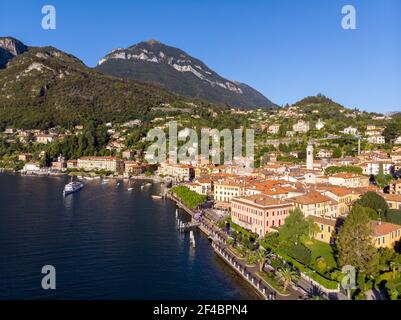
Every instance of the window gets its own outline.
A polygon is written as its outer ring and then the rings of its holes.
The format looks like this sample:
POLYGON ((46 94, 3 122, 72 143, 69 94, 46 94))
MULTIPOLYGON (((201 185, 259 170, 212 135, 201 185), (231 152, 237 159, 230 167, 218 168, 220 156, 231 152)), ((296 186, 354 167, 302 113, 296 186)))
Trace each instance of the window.
POLYGON ((324 231, 324 226, 325 225, 321 224, 321 231, 324 231))

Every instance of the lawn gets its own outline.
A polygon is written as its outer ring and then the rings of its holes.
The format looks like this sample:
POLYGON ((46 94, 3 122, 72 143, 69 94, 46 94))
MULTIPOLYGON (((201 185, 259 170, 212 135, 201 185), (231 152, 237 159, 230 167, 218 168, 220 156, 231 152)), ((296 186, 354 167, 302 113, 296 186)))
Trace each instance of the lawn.
POLYGON ((337 268, 337 264, 334 258, 334 255, 332 247, 329 244, 315 240, 306 240, 303 244, 311 250, 312 257, 312 261, 315 261, 317 258, 322 257, 324 258, 326 262, 329 267, 334 269, 337 268))

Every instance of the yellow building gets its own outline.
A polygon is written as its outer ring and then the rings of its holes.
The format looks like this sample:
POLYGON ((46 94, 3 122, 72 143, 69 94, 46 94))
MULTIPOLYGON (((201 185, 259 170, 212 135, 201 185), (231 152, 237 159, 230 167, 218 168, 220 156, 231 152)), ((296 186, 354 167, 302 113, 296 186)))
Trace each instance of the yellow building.
POLYGON ((288 201, 293 202, 295 207, 300 209, 303 213, 305 217, 314 216, 332 219, 338 217, 338 202, 318 192, 314 191, 307 194, 291 198, 285 199, 288 201))
POLYGON ((328 182, 333 185, 345 187, 349 188, 368 187, 369 185, 369 177, 361 175, 350 173, 338 173, 332 175, 328 177, 328 182))
POLYGON ((323 218, 322 217, 310 216, 309 219, 311 219, 318 227, 319 228, 319 232, 315 232, 313 236, 314 236, 314 239, 330 244, 334 244, 334 238, 338 231, 338 229, 341 224, 343 220, 339 219, 336 220, 323 218))
POLYGON ((386 201, 390 209, 394 209, 399 210, 401 209, 401 194, 381 194, 386 201))
POLYGON ((77 165, 79 169, 83 169, 88 171, 97 170, 102 170, 114 172, 122 172, 124 167, 124 162, 121 160, 114 157, 97 157, 94 156, 90 157, 84 157, 77 160, 77 165))
POLYGON ((384 222, 376 221, 371 221, 372 231, 373 243, 376 248, 394 248, 397 242, 401 241, 401 226, 399 225, 384 222))
POLYGON ((229 179, 218 182, 217 181, 214 185, 214 201, 230 202, 232 198, 244 196, 246 193, 246 189, 247 185, 242 181, 236 181, 229 179))
MULTIPOLYGON (((401 241, 401 226, 399 225, 384 222, 376 221, 371 221, 372 237, 372 243, 374 247, 379 248, 388 248, 393 249, 397 242, 401 241)), ((318 217, 310 217, 317 225, 320 230, 313 235, 315 239, 326 243, 333 244, 334 242, 335 236, 338 232, 344 220, 340 218, 336 220, 325 219, 318 217)))
POLYGON ((348 214, 354 202, 361 196, 361 192, 358 191, 352 188, 339 187, 335 186, 322 186, 317 188, 321 193, 327 196, 336 201, 337 201, 338 205, 337 216, 343 216, 348 214))

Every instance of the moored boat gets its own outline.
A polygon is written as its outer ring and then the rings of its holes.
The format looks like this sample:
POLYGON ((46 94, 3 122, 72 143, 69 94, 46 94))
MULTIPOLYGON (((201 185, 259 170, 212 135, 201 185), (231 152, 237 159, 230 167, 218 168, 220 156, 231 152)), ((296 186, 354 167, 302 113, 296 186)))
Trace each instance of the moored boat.
POLYGON ((80 191, 84 186, 83 183, 77 181, 73 181, 64 186, 63 194, 64 196, 70 194, 80 191))

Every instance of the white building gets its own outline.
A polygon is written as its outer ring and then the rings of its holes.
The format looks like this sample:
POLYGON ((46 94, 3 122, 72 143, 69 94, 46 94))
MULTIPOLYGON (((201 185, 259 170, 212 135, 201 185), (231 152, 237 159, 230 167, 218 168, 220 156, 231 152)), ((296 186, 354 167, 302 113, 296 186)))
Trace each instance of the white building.
POLYGON ((22 171, 25 172, 37 172, 41 171, 41 170, 40 166, 38 162, 30 162, 25 164, 22 171))
POLYGON ((393 164, 391 163, 393 162, 379 161, 370 161, 372 162, 367 162, 362 165, 363 171, 363 173, 367 175, 371 175, 371 174, 375 175, 379 174, 381 166, 382 166, 383 170, 383 173, 387 175, 387 174, 391 174, 390 171, 391 168, 393 164))
POLYGON ((351 126, 348 127, 343 130, 344 135, 345 134, 356 135, 358 132, 357 128, 355 128, 351 126))
POLYGON ((273 134, 277 134, 279 132, 280 126, 279 124, 273 124, 269 126, 268 129, 268 133, 273 134))
POLYGON ((368 137, 368 142, 372 144, 385 144, 385 137, 381 135, 373 135, 368 137))
POLYGON ((310 126, 308 122, 303 121, 305 120, 300 120, 295 124, 293 126, 293 131, 297 132, 298 133, 306 133, 310 130, 310 126))
POLYGON ((320 149, 317 154, 317 157, 321 159, 325 159, 330 158, 333 156, 333 152, 332 150, 324 149, 320 149))

